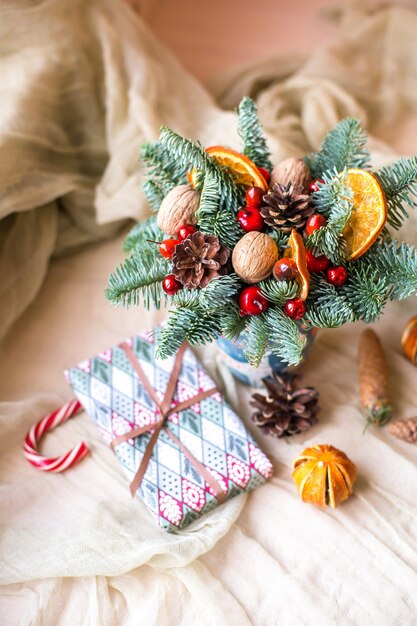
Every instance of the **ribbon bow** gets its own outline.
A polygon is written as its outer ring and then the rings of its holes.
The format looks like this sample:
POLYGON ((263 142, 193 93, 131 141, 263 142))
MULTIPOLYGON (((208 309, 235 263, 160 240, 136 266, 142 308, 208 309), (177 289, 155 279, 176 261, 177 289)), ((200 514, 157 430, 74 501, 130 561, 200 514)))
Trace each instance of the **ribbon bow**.
POLYGON ((160 417, 157 421, 150 424, 134 428, 130 431, 113 439, 111 443, 112 448, 127 440, 147 433, 152 432, 139 467, 130 485, 130 490, 133 496, 140 485, 145 474, 155 445, 162 430, 171 438, 210 487, 219 503, 225 500, 226 494, 222 487, 207 469, 182 443, 166 425, 167 419, 172 413, 177 413, 212 395, 218 391, 216 387, 211 388, 173 406, 172 401, 182 364, 183 357, 187 344, 183 343, 176 355, 174 365, 163 400, 159 402, 156 392, 143 370, 133 351, 127 341, 119 345, 124 351, 140 381, 155 404, 160 417))

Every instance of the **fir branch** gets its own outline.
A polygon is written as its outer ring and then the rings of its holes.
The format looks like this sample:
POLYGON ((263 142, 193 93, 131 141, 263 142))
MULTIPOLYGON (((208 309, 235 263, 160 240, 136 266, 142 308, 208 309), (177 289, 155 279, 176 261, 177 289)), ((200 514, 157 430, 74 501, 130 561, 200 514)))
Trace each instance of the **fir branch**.
POLYGON ((265 314, 255 315, 250 317, 246 325, 243 337, 244 351, 244 355, 252 367, 258 367, 264 356, 268 345, 268 325, 264 316, 265 314))
POLYGON ((162 146, 160 142, 149 142, 141 146, 140 158, 147 169, 147 175, 146 179, 142 185, 143 190, 147 198, 152 211, 158 211, 163 199, 172 188, 184 182, 186 170, 183 164, 179 164, 171 158, 166 149, 162 146))
POLYGON ((227 305, 222 312, 221 319, 221 331, 225 338, 231 340, 236 340, 244 331, 249 320, 249 316, 241 316, 238 304, 232 300, 227 305))
POLYGON ((323 214, 327 219, 327 224, 323 227, 315 231, 307 237, 305 242, 307 247, 316 255, 323 254, 336 263, 342 261, 346 256, 346 243, 342 234, 347 222, 351 215, 353 206, 352 200, 353 196, 352 190, 345 184, 347 169, 340 173, 335 170, 323 174, 324 183, 319 183, 319 190, 312 194, 312 200, 314 205, 318 212, 323 214))
POLYGON ((288 245, 289 234, 282 231, 280 231, 273 229, 267 229, 266 232, 276 243, 278 248, 281 249, 285 249, 288 245))
POLYGON ((404 242, 400 243, 394 240, 390 245, 386 243, 380 246, 375 246, 369 251, 368 256, 369 262, 375 269, 381 277, 385 279, 389 286, 388 297, 392 300, 401 300, 417 292, 417 251, 415 247, 404 242))
POLYGON ((244 97, 241 101, 238 108, 238 132, 243 142, 244 147, 243 154, 253 161, 259 167, 263 167, 271 171, 272 165, 270 158, 270 153, 267 146, 263 131, 258 119, 257 111, 257 107, 254 101, 248 97, 244 97))
POLYGON ((377 174, 380 181, 386 197, 388 213, 387 221, 393 228, 398 229, 401 227, 405 219, 410 216, 404 205, 407 205, 413 209, 417 207, 417 157, 414 156, 409 158, 403 158, 390 165, 383 167, 377 174))
POLYGON ((289 365, 296 365, 301 362, 306 341, 306 337, 300 333, 299 327, 295 322, 285 315, 281 309, 276 307, 271 307, 264 315, 268 330, 269 347, 272 353, 289 365))
POLYGON ((197 178, 197 188, 202 188, 203 196, 203 206, 200 212, 200 216, 203 221, 203 226, 206 232, 214 233, 226 247, 232 248, 242 236, 242 231, 236 220, 236 213, 244 198, 244 189, 236 184, 229 170, 220 166, 207 153, 200 144, 195 143, 183 138, 167 128, 163 128, 160 137, 161 142, 173 159, 177 159, 179 163, 187 167, 195 168, 198 173, 197 178), (217 212, 214 211, 216 202, 218 206, 217 212))
POLYGON ((344 292, 330 284, 321 277, 316 276, 311 279, 309 297, 307 303, 306 321, 312 326, 322 328, 326 327, 335 328, 355 319, 353 308, 344 292))
POLYGON ((330 308, 323 308, 315 306, 309 309, 306 314, 306 321, 308 326, 315 328, 337 328, 343 325, 347 321, 345 317, 338 313, 333 312, 330 308))
POLYGON ((323 178, 323 175, 326 171, 335 169, 339 172, 346 168, 356 168, 365 169, 369 167, 370 157, 368 150, 366 148, 367 136, 365 132, 362 128, 359 120, 355 118, 346 118, 341 121, 331 130, 326 135, 321 145, 320 149, 317 153, 306 158, 306 160, 312 172, 313 178, 323 178))
POLYGON ((279 281, 274 278, 271 278, 263 280, 258 284, 264 297, 271 302, 279 306, 283 306, 288 299, 295 298, 299 289, 298 284, 294 281, 279 281))
POLYGON ((187 169, 186 165, 175 160, 160 141, 146 143, 141 146, 140 158, 147 168, 148 172, 148 178, 157 182, 163 191, 165 196, 173 187, 185 182, 185 176, 187 169))
POLYGON ((108 286, 105 293, 107 299, 117 305, 121 304, 127 307, 139 304, 142 298, 145 308, 149 309, 151 303, 158 309, 162 300, 166 298, 161 286, 161 282, 169 271, 169 262, 159 254, 157 246, 142 249, 138 257, 134 254, 117 267, 115 271, 108 277, 108 286))
POLYGON ((207 344, 215 339, 220 335, 221 329, 221 313, 216 313, 212 311, 204 312, 200 310, 194 310, 186 308, 178 308, 175 310, 171 311, 167 322, 160 332, 158 339, 157 357, 163 359, 175 354, 184 341, 188 341, 189 344, 194 346, 207 344))
POLYGON ((320 228, 307 237, 305 242, 306 246, 316 256, 325 254, 324 255, 334 263, 339 263, 345 258, 346 254, 345 252, 346 244, 342 234, 338 232, 328 223, 325 227, 320 228))
POLYGON ((148 201, 151 211, 156 212, 158 211, 163 200, 166 194, 164 190, 164 187, 154 180, 145 180, 142 185, 142 188, 148 201))
POLYGON ((240 280, 236 274, 229 274, 231 275, 220 276, 211 280, 205 288, 192 290, 182 289, 173 297, 173 304, 182 308, 187 308, 195 310, 210 311, 214 311, 222 309, 227 306, 230 301, 237 293, 240 287, 240 280))
POLYGON ((165 235, 161 229, 157 225, 155 216, 153 216, 145 220, 134 225, 126 237, 123 243, 123 250, 126 252, 131 252, 135 247, 139 247, 139 252, 145 247, 151 247, 156 248, 155 243, 151 243, 148 241, 162 241, 165 235))
POLYGON ((222 244, 229 248, 233 248, 244 233, 234 216, 231 220, 230 211, 226 211, 221 208, 221 196, 218 178, 209 172, 205 177, 201 195, 200 204, 196 216, 200 231, 204 233, 216 235, 222 244))
POLYGON ((352 309, 354 321, 361 320, 367 323, 373 322, 378 319, 388 299, 388 284, 385 276, 381 276, 379 272, 373 266, 367 257, 358 260, 355 264, 347 264, 349 277, 346 284, 337 291, 347 299, 352 309))
POLYGON ((239 205, 243 199, 243 190, 238 187, 229 171, 215 163, 215 162, 207 153, 201 145, 184 138, 164 126, 161 131, 160 137, 160 141, 169 154, 171 158, 179 163, 179 165, 187 169, 191 167, 204 172, 204 177, 200 176, 200 180, 204 180, 204 178, 207 174, 211 174, 217 181, 219 187, 221 204, 228 209, 230 213, 234 215, 239 205))

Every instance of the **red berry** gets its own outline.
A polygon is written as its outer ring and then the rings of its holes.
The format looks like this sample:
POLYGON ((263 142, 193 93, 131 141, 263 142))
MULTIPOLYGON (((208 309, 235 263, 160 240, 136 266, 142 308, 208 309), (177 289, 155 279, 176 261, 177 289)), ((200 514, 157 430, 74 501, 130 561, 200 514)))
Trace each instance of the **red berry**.
POLYGON ((331 267, 327 270, 326 275, 327 282, 336 287, 339 287, 345 283, 348 277, 346 269, 342 266, 334 266, 336 267, 331 267))
POLYGON ((261 187, 251 186, 246 192, 246 203, 247 207, 252 207, 258 208, 262 206, 263 198, 265 192, 261 187))
POLYGON ((171 296, 177 294, 178 290, 182 288, 182 284, 178 281, 174 275, 175 274, 169 274, 163 279, 162 283, 162 287, 165 292, 166 293, 171 296))
POLYGON ((196 228, 193 225, 189 224, 185 224, 179 228, 177 232, 177 236, 179 241, 183 241, 184 240, 190 235, 196 232, 196 228))
POLYGON ((269 183, 271 176, 270 172, 265 168, 263 167, 258 167, 258 169, 261 174, 265 180, 267 184, 269 183))
POLYGON ((325 271, 330 265, 330 260, 324 255, 315 256, 308 250, 306 250, 306 254, 307 268, 310 273, 317 273, 325 271))
POLYGON ((319 186, 317 183, 321 183, 323 184, 326 182, 322 179, 314 179, 310 184, 308 190, 310 194, 318 191, 320 187, 319 186))
POLYGON ((292 259, 288 258, 282 258, 276 262, 273 268, 273 274, 276 279, 282 281, 289 281, 294 279, 297 275, 299 273, 296 262, 292 259))
POLYGON ((302 318, 306 311, 306 307, 305 303, 302 299, 298 298, 287 300, 284 308, 285 314, 289 317, 294 320, 298 320, 302 318))
POLYGON ((238 211, 237 215, 237 219, 240 224, 242 228, 245 232, 256 231, 261 231, 264 225, 264 221, 260 212, 258 208, 252 207, 243 207, 238 211))
POLYGON ((307 221, 305 230, 307 235, 311 235, 315 231, 325 226, 327 222, 326 218, 322 214, 316 213, 309 217, 307 221))
POLYGON ((159 250, 161 255, 166 258, 171 258, 175 250, 176 245, 179 243, 179 240, 171 238, 172 239, 167 239, 161 242, 159 246, 159 250))
POLYGON ((239 298, 240 311, 242 316, 249 315, 257 315, 267 310, 269 305, 267 300, 262 295, 259 287, 251 286, 246 288, 240 293, 239 298))

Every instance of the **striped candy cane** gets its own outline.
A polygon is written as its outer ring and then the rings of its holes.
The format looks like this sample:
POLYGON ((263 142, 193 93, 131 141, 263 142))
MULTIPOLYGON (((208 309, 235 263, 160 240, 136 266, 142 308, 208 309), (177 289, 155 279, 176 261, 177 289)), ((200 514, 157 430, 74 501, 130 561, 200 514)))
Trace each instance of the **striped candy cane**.
POLYGON ((73 466, 79 462, 89 453, 89 449, 84 442, 80 442, 78 445, 62 456, 54 458, 50 458, 41 456, 38 451, 38 444, 43 435, 57 426, 63 423, 78 412, 82 407, 78 400, 72 400, 64 405, 60 408, 48 414, 32 427, 26 437, 24 447, 24 454, 27 460, 36 468, 47 472, 61 472, 73 466))

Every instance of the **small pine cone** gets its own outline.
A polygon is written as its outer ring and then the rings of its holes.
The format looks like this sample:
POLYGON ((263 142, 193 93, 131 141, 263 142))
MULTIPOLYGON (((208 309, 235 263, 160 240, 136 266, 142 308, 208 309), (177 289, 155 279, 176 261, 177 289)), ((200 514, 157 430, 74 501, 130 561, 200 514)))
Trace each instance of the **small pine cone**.
POLYGON ((294 229, 298 231, 303 230, 309 217, 312 215, 314 210, 309 195, 305 193, 304 188, 289 181, 285 186, 277 182, 263 198, 264 205, 261 209, 261 214, 266 224, 277 230, 285 233, 289 233, 294 229))
POLYGON ((172 258, 173 264, 173 272, 175 276, 187 289, 192 290, 198 288, 204 288, 212 279, 228 273, 228 263, 230 251, 221 244, 216 236, 212 235, 206 235, 198 231, 189 236, 182 242, 175 247, 175 251, 172 258))
POLYGON ((318 391, 312 387, 300 388, 301 375, 286 373, 279 374, 274 372, 272 378, 264 378, 263 382, 268 392, 267 396, 256 393, 252 395, 251 405, 255 408, 252 418, 253 422, 266 433, 279 438, 296 434, 307 430, 318 421, 317 414, 319 410, 318 399, 318 391))
POLYGON ((388 426, 388 430, 390 434, 400 439, 402 439, 410 443, 417 443, 417 416, 412 418, 404 419, 398 419, 391 422, 388 426))

